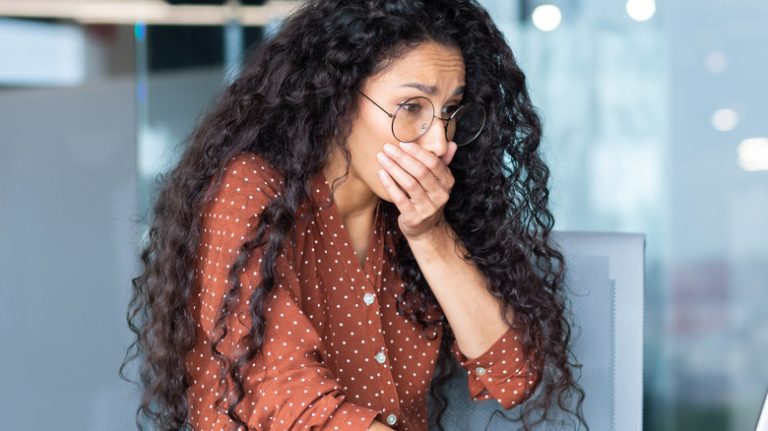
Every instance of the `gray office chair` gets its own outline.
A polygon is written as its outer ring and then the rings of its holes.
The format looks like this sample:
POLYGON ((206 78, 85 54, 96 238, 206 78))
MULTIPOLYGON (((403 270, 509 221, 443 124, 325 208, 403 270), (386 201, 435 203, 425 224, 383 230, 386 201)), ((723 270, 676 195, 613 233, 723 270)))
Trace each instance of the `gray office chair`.
MULTIPOLYGON (((574 356, 582 365, 579 382, 586 394, 583 406, 584 416, 592 431, 642 431, 643 366, 643 306, 645 235, 632 233, 553 232, 552 237, 566 258, 565 281, 573 317, 574 356)), ((506 411, 496 400, 471 401, 467 385, 467 372, 458 366, 459 373, 447 383, 448 407, 444 413, 442 423, 446 430, 479 431, 506 431, 522 429, 522 424, 509 419, 517 416, 522 405, 506 411)), ((566 422, 553 421, 539 426, 536 430, 575 430, 575 417, 560 415, 566 422)), ((427 401, 431 412, 434 401, 430 395, 427 401)))

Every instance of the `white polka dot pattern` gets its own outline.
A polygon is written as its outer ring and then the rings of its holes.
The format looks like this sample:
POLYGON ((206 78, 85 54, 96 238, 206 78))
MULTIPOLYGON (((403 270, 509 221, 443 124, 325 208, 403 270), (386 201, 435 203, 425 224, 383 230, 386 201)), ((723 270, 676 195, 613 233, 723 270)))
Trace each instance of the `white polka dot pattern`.
POLYGON ((524 363, 524 356, 520 353, 523 349, 516 332, 510 327, 488 350, 478 357, 469 359, 461 352, 455 340, 452 346, 452 353, 461 366, 468 371, 468 390, 474 401, 484 400, 494 398, 506 409, 515 407, 530 396, 538 383, 540 377, 538 372, 529 372, 529 368, 524 363))
MULTIPOLYGON (((302 202, 295 229, 285 238, 285 248, 277 260, 275 286, 265 306, 266 331, 262 350, 243 370, 246 391, 237 412, 257 430, 367 430, 374 419, 384 423, 395 421, 394 430, 427 430, 427 392, 436 363, 441 338, 429 341, 414 324, 396 312, 396 298, 404 287, 383 250, 392 248, 392 232, 384 232, 378 211, 363 265, 359 262, 336 205, 329 202, 331 189, 321 172, 311 180, 313 202, 322 205, 314 209, 302 202)), ((213 405, 223 389, 219 366, 210 351, 214 324, 223 295, 228 289, 227 275, 238 250, 269 201, 282 191, 281 175, 256 154, 241 154, 229 162, 214 200, 202 211, 202 232, 195 275, 195 291, 188 305, 198 323, 198 341, 186 360, 193 381, 188 393, 190 422, 197 430, 233 429, 232 424, 222 407, 213 405)), ((488 371, 483 376, 469 375, 469 386, 474 399, 497 398, 505 407, 524 400, 525 378, 512 376, 522 360, 515 333, 510 330, 480 357, 466 361, 454 341, 453 352, 467 370, 483 367, 488 371)), ((252 327, 247 301, 260 280, 262 248, 252 252, 240 278, 242 285, 239 304, 227 322, 228 334, 218 346, 228 357, 243 352, 238 340, 252 327)))

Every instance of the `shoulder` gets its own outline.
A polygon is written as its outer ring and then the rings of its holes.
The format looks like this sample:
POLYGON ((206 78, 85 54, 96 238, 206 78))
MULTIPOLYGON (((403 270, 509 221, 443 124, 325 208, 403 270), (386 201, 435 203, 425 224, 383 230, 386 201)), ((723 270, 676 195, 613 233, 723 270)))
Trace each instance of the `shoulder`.
POLYGON ((240 184, 246 186, 244 190, 249 190, 260 189, 266 187, 265 193, 277 194, 282 185, 282 176, 279 171, 270 164, 261 156, 254 153, 244 152, 233 157, 224 165, 222 175, 222 184, 240 184))
POLYGON ((227 161, 219 175, 214 177, 209 185, 209 201, 204 215, 227 213, 231 214, 254 215, 262 210, 273 199, 281 193, 283 181, 281 173, 259 155, 254 153, 244 152, 233 157, 227 161))

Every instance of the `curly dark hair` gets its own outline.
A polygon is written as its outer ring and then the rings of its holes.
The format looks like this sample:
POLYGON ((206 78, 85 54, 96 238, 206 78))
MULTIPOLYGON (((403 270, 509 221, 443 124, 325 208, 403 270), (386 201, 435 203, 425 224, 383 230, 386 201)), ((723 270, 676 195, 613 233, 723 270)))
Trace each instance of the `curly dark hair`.
MULTIPOLYGON (((251 238, 243 243, 229 273, 230 286, 216 324, 220 336, 211 347, 213 355, 222 361, 221 372, 233 377, 236 402, 228 404, 228 416, 239 426, 249 427, 235 411, 244 394, 240 370, 262 347, 264 332, 263 305, 276 284, 274 266, 302 201, 309 198, 309 179, 322 170, 334 148, 341 148, 349 167, 350 155, 343 141, 350 132, 362 83, 419 43, 429 41, 461 48, 466 70, 465 102, 476 101, 485 105, 488 115, 484 131, 473 143, 457 152, 450 167, 456 182, 443 212, 469 253, 465 258, 473 261, 489 280, 491 293, 504 301, 504 316, 513 309, 515 318, 507 324, 523 333, 522 343, 542 372, 535 394, 522 405, 518 419, 526 431, 547 419, 554 402, 588 428, 581 412, 585 393, 572 373, 571 333, 564 291, 564 257, 549 240, 554 221, 547 207, 549 170, 538 154, 542 126, 526 90, 526 79, 504 37, 485 9, 474 0, 308 0, 286 20, 276 35, 249 50, 241 72, 187 137, 179 162, 161 182, 147 238, 140 255, 144 271, 132 280, 133 294, 127 315, 128 325, 138 338, 130 345, 119 374, 130 361, 141 357, 139 372, 144 394, 135 417, 140 430, 142 414, 162 430, 177 430, 188 424, 187 392, 191 380, 185 368, 185 358, 196 342, 195 323, 186 303, 193 294, 194 265, 201 235, 201 210, 216 191, 207 186, 222 176, 225 163, 244 151, 258 154, 284 176, 284 190, 267 205, 251 238), (226 334, 225 320, 238 298, 240 286, 238 275, 253 249, 265 245, 260 283, 250 296, 249 308, 253 324, 245 339, 247 350, 240 358, 224 358, 216 347, 226 334)), ((442 389, 457 369, 449 350, 455 338, 446 318, 427 322, 426 312, 437 303, 396 223, 396 205, 382 200, 381 209, 387 227, 395 233, 395 267, 406 288, 398 302, 398 309, 424 330, 435 324, 443 329, 437 372, 428 392, 437 403, 437 419, 430 413, 430 421, 443 429, 440 421, 448 403, 442 389)))

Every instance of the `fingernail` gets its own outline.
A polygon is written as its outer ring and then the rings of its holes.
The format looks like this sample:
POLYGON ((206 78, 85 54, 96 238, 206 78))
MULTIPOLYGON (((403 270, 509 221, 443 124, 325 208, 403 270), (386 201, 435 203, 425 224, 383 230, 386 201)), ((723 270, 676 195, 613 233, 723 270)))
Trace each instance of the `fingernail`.
POLYGON ((412 144, 411 143, 399 142, 400 146, 405 149, 410 149, 412 148, 412 144))

